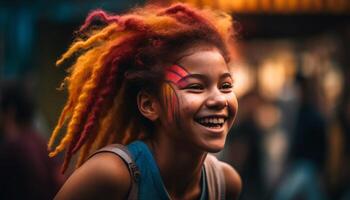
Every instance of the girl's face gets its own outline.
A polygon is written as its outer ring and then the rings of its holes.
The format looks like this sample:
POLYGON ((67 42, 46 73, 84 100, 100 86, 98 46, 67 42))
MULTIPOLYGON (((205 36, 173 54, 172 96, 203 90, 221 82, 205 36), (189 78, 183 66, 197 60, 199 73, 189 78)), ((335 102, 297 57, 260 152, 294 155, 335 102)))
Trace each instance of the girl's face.
POLYGON ((232 88, 233 86, 233 81, 227 65, 222 55, 217 49, 211 48, 212 49, 197 50, 190 52, 184 56, 175 64, 166 69, 166 82, 163 86, 171 89, 171 93, 163 92, 166 111, 167 114, 160 119, 168 130, 169 135, 175 140, 180 141, 179 144, 188 145, 207 152, 217 152, 223 149, 227 135, 233 123, 238 107, 237 100, 232 88))

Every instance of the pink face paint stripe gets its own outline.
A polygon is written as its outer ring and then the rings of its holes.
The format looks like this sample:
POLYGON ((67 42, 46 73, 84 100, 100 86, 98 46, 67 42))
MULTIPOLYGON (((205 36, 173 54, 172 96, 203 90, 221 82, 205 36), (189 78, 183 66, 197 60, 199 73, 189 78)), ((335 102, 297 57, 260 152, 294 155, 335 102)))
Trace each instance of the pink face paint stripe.
POLYGON ((175 64, 171 66, 166 69, 166 70, 171 71, 181 76, 182 77, 184 77, 188 75, 189 73, 182 67, 179 65, 175 64))
POLYGON ((179 83, 179 82, 181 79, 189 74, 182 66, 175 64, 171 66, 166 68, 166 80, 167 80, 179 86, 179 87, 183 87, 183 84, 179 83))
POLYGON ((170 71, 166 73, 166 80, 170 81, 176 84, 182 77, 181 77, 177 74, 173 72, 170 71))

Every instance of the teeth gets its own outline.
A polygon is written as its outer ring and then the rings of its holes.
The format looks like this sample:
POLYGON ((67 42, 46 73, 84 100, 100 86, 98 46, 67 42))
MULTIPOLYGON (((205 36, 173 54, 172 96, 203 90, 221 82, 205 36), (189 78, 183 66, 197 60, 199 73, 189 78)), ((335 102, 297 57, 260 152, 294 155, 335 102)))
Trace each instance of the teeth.
POLYGON ((225 121, 225 118, 221 117, 204 117, 206 118, 201 118, 197 121, 200 123, 205 126, 222 126, 225 121))

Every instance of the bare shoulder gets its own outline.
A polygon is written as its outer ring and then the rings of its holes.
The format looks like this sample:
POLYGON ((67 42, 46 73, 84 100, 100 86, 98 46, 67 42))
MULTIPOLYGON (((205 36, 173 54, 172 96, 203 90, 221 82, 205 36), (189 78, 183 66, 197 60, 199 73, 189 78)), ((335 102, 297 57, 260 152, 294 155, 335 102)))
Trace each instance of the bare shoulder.
POLYGON ((242 183, 240 175, 237 172, 232 166, 224 162, 220 162, 224 173, 226 185, 226 199, 238 199, 240 193, 242 188, 242 183))
POLYGON ((55 198, 56 200, 85 199, 83 200, 94 199, 126 199, 129 189, 131 185, 131 180, 127 165, 124 162, 121 158, 113 154, 108 152, 104 152, 96 155, 91 158, 73 173, 68 179, 62 187, 58 193, 55 198))

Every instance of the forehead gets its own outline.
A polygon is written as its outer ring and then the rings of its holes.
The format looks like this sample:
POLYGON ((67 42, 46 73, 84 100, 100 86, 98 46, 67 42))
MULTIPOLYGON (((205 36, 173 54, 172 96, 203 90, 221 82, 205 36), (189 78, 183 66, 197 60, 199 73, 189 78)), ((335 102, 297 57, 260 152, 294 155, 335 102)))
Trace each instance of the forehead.
POLYGON ((215 48, 204 48, 200 49, 191 49, 186 52, 185 52, 184 56, 179 59, 177 63, 182 66, 190 73, 204 73, 225 72, 229 72, 228 67, 226 62, 219 50, 215 48))

